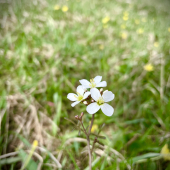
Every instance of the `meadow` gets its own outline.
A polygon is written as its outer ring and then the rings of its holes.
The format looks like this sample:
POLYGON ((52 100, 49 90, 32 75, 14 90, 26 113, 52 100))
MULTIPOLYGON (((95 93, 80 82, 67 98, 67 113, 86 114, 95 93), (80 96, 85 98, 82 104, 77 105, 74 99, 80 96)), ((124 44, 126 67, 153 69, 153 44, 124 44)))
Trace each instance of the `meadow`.
POLYGON ((9 0, 0 3, 0 127, 0 170, 18 170, 27 161, 27 170, 52 170, 56 169, 71 170, 88 170, 88 156, 85 151, 86 147, 85 136, 77 130, 74 125, 78 122, 74 117, 84 112, 83 123, 88 126, 92 116, 86 112, 84 105, 80 104, 72 108, 71 103, 67 98, 68 93, 75 92, 80 80, 85 79, 89 80, 99 75, 107 82, 107 89, 115 94, 115 98, 110 104, 115 110, 113 116, 108 117, 100 111, 95 115, 94 126, 92 127, 93 133, 97 133, 101 126, 105 124, 100 134, 107 139, 99 139, 100 143, 95 148, 92 165, 94 170, 125 170, 129 169, 138 170, 170 170, 170 156, 166 156, 161 153, 170 154, 170 39, 170 3, 166 0, 161 1, 155 0, 148 1, 130 0, 83 0, 39 0, 29 1, 19 0, 15 1, 9 0))

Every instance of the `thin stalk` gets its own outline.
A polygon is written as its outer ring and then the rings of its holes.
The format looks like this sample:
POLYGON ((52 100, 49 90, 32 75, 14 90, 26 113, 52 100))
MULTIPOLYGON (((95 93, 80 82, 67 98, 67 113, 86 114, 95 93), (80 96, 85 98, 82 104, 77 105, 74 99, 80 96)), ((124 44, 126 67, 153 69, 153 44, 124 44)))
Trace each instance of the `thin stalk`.
POLYGON ((88 135, 87 137, 87 143, 88 147, 89 159, 89 170, 93 169, 92 168, 91 163, 92 161, 90 147, 90 139, 88 135))
POLYGON ((91 123, 89 130, 89 133, 88 133, 90 136, 92 125, 93 125, 94 117, 95 113, 94 115, 93 113, 91 123))
POLYGON ((82 121, 80 121, 83 128, 84 132, 86 135, 87 137, 88 135, 84 126, 82 121))
POLYGON ((92 153, 90 147, 90 136, 91 130, 94 120, 94 113, 92 116, 91 124, 90 125, 89 132, 87 132, 83 124, 82 120, 80 120, 81 126, 82 124, 82 127, 87 139, 87 143, 89 158, 89 170, 92 170, 92 153))

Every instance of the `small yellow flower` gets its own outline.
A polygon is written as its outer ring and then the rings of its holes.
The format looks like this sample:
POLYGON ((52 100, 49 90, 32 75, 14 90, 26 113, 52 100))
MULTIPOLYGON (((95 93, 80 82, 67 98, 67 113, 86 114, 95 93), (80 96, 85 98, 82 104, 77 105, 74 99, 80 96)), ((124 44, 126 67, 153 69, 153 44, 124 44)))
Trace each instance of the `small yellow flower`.
POLYGON ((143 34, 144 30, 141 28, 139 28, 136 32, 139 34, 143 34))
POLYGON ((154 42, 154 46, 157 47, 159 46, 159 43, 158 42, 154 42))
POLYGON ((62 9, 63 12, 67 12, 68 11, 68 7, 67 6, 63 6, 62 9))
POLYGON ((35 149, 38 145, 38 141, 36 140, 34 140, 32 145, 35 149))
POLYGON ((149 72, 154 70, 154 68, 152 64, 147 64, 144 66, 144 70, 145 70, 149 72))
POLYGON ((103 27, 104 28, 108 28, 108 24, 104 24, 103 27))
POLYGON ((146 18, 142 18, 142 22, 146 22, 147 21, 146 18))
POLYGON ((128 16, 123 16, 123 20, 126 21, 128 20, 128 16))
POLYGON ((121 28, 124 29, 126 28, 126 25, 121 25, 121 28))
POLYGON ((168 29, 168 32, 170 32, 170 26, 168 29))
POLYGON ((110 21, 110 17, 106 16, 108 17, 106 17, 102 19, 102 23, 105 24, 109 22, 110 21))
POLYGON ((161 150, 161 154, 163 154, 163 158, 166 160, 170 160, 170 151, 168 147, 168 144, 165 144, 161 150))
POLYGON ((104 49, 104 45, 102 43, 100 46, 99 44, 99 49, 102 50, 104 49))
POLYGON ((122 39, 127 39, 127 33, 124 32, 122 33, 121 34, 122 39))
POLYGON ((141 22, 137 19, 135 21, 136 26, 137 25, 141 22))
POLYGON ((98 125, 94 124, 91 129, 91 131, 92 133, 98 130, 98 125))
POLYGON ((59 10, 60 8, 60 6, 59 5, 55 5, 54 8, 54 10, 59 10))

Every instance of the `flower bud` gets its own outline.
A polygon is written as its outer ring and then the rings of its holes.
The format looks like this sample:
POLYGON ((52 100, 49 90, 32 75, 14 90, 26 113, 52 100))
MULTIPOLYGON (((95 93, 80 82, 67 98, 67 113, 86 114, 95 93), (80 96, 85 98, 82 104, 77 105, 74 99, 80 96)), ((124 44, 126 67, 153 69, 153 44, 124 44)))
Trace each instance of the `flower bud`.
POLYGON ((94 99, 92 99, 91 102, 94 103, 94 99))
POLYGON ((75 119, 79 120, 79 116, 77 115, 76 114, 75 119))
POLYGON ((83 104, 88 105, 88 102, 86 101, 84 101, 83 104))
POLYGON ((103 93, 103 88, 102 88, 99 90, 101 94, 102 91, 103 93))
POLYGON ((84 113, 82 111, 81 116, 82 117, 83 117, 84 113))
POLYGON ((99 91, 102 96, 103 93, 103 89, 102 87, 99 91))
POLYGON ((79 118, 80 121, 82 121, 82 116, 83 118, 84 113, 82 112, 79 118))

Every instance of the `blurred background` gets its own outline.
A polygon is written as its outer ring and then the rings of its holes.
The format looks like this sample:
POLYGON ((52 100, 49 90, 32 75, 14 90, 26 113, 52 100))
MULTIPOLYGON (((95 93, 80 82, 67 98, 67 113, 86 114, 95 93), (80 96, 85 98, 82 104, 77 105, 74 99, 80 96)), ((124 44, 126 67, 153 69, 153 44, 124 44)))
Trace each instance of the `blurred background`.
POLYGON ((77 123, 74 116, 84 112, 84 123, 87 127, 92 117, 85 110, 85 106, 80 104, 72 108, 71 103, 67 98, 68 93, 75 93, 80 79, 91 79, 98 75, 103 76, 102 80, 108 83, 107 89, 115 94, 115 99, 110 103, 115 109, 113 117, 107 117, 100 110, 95 116, 93 131, 95 134, 104 122, 105 126, 100 134, 107 138, 99 140, 107 149, 96 148, 96 153, 93 157, 93 170, 127 169, 144 170, 170 170, 170 156, 163 156, 158 153, 170 153, 169 145, 170 131, 170 8, 170 2, 166 0, 141 1, 137 0, 57 0, 34 0, 26 1, 22 0, 14 1, 0 0, 0 127, 0 170, 13 170, 20 169, 31 153, 30 151, 34 151, 27 166, 27 170, 41 169, 45 170, 62 169, 66 170, 79 169, 88 169, 88 156, 82 153, 86 146, 83 134, 78 135, 78 131, 70 121, 77 123), (36 148, 34 140, 39 142, 36 148), (69 121, 63 118, 71 119, 69 121))

